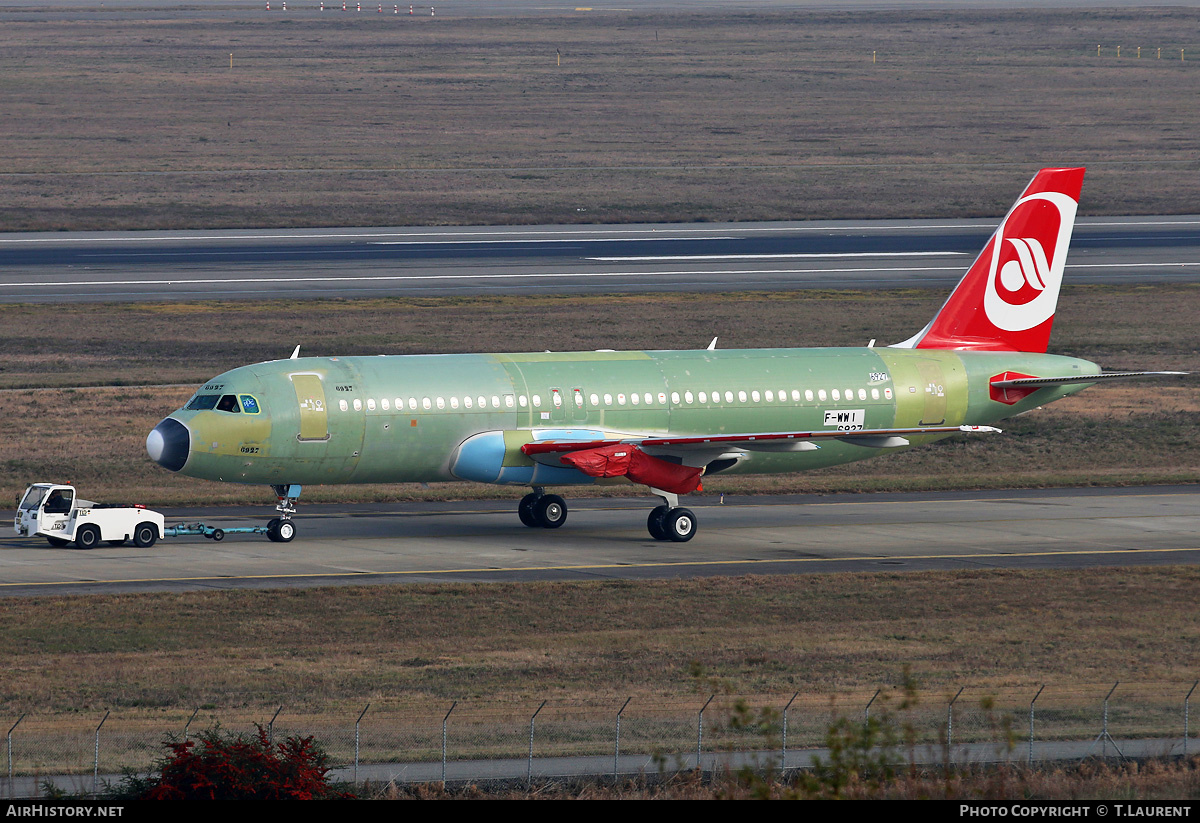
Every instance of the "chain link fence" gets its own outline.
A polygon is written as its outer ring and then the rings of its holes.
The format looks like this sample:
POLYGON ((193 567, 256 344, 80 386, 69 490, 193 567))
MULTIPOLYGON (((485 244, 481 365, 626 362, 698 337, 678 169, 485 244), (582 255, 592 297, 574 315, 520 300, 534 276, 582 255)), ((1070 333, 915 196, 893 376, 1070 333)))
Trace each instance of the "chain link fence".
POLYGON ((76 790, 91 791, 126 770, 144 773, 165 754, 164 741, 194 738, 200 728, 252 733, 260 725, 275 742, 294 735, 313 736, 329 755, 340 779, 426 782, 496 778, 602 775, 753 764, 790 768, 810 765, 829 743, 830 726, 840 719, 888 730, 900 749, 929 751, 933 759, 1028 762, 1066 757, 1197 754, 1200 750, 1190 713, 1196 682, 1155 682, 1018 686, 984 691, 967 686, 939 695, 909 695, 890 689, 835 695, 699 695, 579 701, 557 700, 502 706, 453 701, 442 705, 378 701, 344 715, 292 713, 283 705, 272 715, 197 710, 191 714, 123 715, 120 711, 45 715, 26 714, 12 720, 6 739, 7 796, 23 796, 47 778, 69 779, 76 790))

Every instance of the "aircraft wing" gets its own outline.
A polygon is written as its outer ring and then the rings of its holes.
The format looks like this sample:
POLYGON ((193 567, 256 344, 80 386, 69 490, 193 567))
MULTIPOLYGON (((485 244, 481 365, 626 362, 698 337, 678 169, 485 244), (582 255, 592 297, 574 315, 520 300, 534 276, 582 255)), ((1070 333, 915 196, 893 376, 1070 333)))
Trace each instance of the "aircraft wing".
POLYGON ((1000 429, 989 426, 934 426, 909 428, 865 429, 853 431, 822 430, 797 432, 778 432, 672 437, 627 437, 584 441, 570 440, 539 440, 523 445, 520 450, 529 457, 583 451, 615 445, 635 445, 653 453, 739 449, 751 451, 801 451, 819 448, 817 441, 836 440, 870 447, 885 448, 907 445, 909 436, 966 433, 1000 433, 1000 429))

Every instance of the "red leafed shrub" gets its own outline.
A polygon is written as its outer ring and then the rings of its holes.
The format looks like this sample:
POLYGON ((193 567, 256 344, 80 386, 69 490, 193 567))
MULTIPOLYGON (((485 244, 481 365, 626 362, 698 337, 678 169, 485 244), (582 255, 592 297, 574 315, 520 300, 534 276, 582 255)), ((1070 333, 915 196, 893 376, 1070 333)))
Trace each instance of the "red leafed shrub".
POLYGON ((251 799, 276 800, 333 799, 353 797, 332 787, 327 782, 327 757, 311 736, 303 738, 294 736, 272 746, 264 729, 259 725, 255 736, 221 734, 219 730, 204 731, 195 741, 165 743, 170 753, 162 763, 160 776, 152 777, 141 797, 147 799, 185 800, 200 799, 251 799))

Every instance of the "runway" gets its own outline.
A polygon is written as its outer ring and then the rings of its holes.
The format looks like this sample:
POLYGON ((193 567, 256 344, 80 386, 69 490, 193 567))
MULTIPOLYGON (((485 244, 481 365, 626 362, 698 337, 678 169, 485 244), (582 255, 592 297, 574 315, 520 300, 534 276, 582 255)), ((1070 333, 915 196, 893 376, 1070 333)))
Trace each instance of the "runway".
MULTIPOLYGON (((698 496, 685 503, 696 512, 701 530, 691 543, 659 543, 649 538, 644 524, 652 499, 572 500, 567 524, 559 530, 528 529, 518 524, 514 501, 299 507, 297 540, 277 545, 257 536, 231 535, 219 543, 201 538, 169 538, 150 549, 106 547, 87 552, 51 548, 40 539, 0 538, 0 596, 13 596, 443 582, 595 581, 677 578, 720 575, 1068 568, 1200 563, 1200 486, 1160 486, 1112 489, 1073 489, 905 494, 732 497, 698 496)), ((194 520, 225 527, 263 522, 271 510, 266 504, 258 509, 166 510, 168 524, 194 520)))
MULTIPOLYGON (((948 289, 954 285, 990 236, 999 218, 971 220, 833 221, 770 223, 507 227, 381 228, 92 233, 0 233, 0 302, 127 302, 216 299, 251 299, 559 293, 640 293, 682 291, 914 288, 948 289)), ((1089 218, 1077 223, 1065 274, 1067 284, 1148 284, 1195 282, 1200 272, 1200 216, 1089 218)))

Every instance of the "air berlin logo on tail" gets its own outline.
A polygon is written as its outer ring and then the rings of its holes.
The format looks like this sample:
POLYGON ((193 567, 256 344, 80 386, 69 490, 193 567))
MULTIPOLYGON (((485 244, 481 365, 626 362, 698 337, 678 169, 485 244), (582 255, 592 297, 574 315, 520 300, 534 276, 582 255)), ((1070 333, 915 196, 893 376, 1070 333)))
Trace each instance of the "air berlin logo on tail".
POLYGON ((1036 327, 1054 315, 1077 204, 1070 196, 1057 192, 1043 192, 1020 199, 995 233, 991 247, 991 258, 983 305, 988 318, 997 328, 1008 331, 1022 331, 1036 327))

